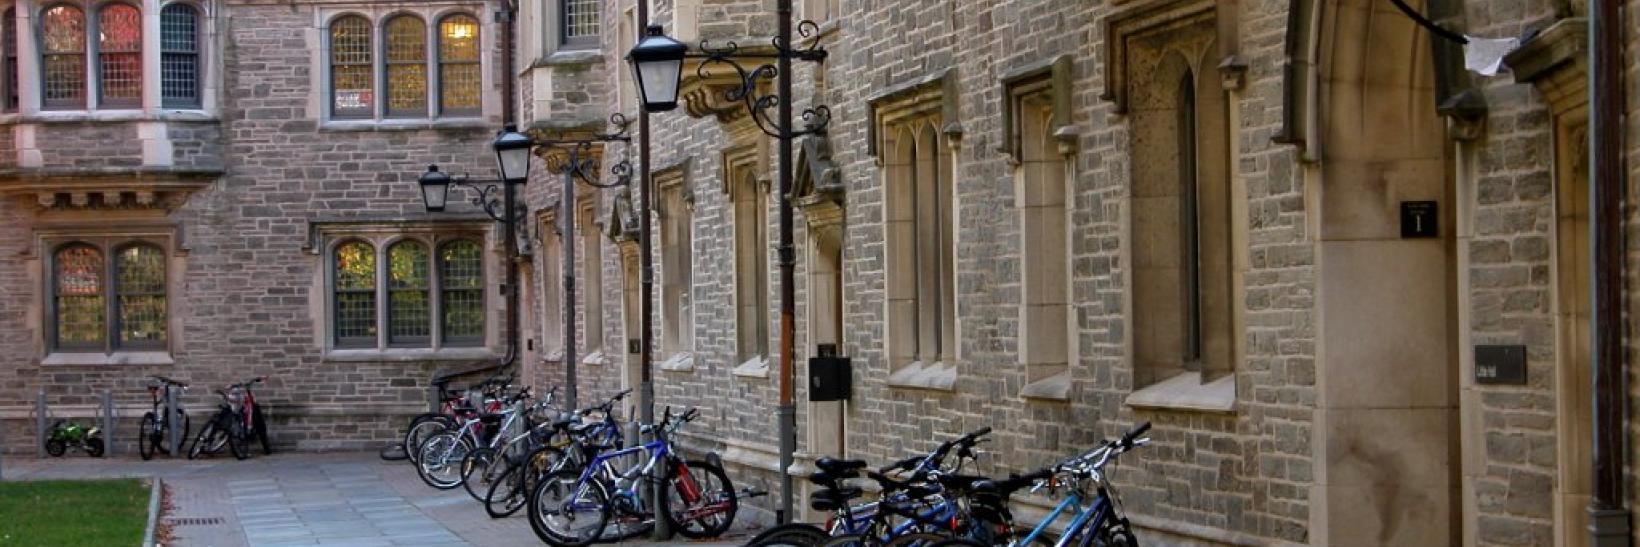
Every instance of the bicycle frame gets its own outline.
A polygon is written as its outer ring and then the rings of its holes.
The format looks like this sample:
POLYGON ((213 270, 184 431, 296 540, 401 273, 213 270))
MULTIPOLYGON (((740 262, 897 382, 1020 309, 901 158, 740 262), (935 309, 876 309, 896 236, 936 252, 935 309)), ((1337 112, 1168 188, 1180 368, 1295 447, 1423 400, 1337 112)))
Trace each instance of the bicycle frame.
POLYGON ((1068 511, 1074 508, 1076 513, 1069 525, 1065 528, 1066 532, 1055 544, 1056 547, 1064 547, 1068 545, 1074 531, 1087 527, 1090 531, 1090 539, 1092 533, 1103 521, 1108 512, 1109 504, 1102 492, 1094 498, 1093 503, 1084 508, 1082 492, 1073 489, 1047 516, 1043 518, 1027 536, 1009 544, 1010 546, 1029 545, 1048 531, 1052 524, 1068 511))

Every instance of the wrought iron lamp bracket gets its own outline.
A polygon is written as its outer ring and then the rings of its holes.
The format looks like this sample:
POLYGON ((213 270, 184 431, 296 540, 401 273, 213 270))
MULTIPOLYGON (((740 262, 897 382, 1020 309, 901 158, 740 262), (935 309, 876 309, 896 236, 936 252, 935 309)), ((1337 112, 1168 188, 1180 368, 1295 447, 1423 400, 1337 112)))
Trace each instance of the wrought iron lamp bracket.
POLYGON ((777 37, 771 39, 772 52, 743 52, 737 42, 731 41, 722 46, 714 46, 704 39, 700 44, 697 52, 689 52, 685 57, 701 60, 696 69, 697 76, 704 80, 709 79, 710 67, 717 65, 727 66, 735 72, 741 82, 724 91, 724 96, 728 101, 742 103, 757 126, 767 136, 778 139, 793 139, 808 135, 823 134, 832 117, 829 106, 817 105, 805 109, 801 114, 803 128, 783 127, 769 112, 780 105, 781 98, 776 93, 758 93, 759 83, 775 81, 780 71, 772 61, 787 59, 822 64, 829 54, 818 41, 819 27, 814 21, 802 20, 795 26, 801 40, 810 42, 805 46, 793 47, 777 37))
POLYGON ((567 161, 554 173, 561 174, 568 173, 590 186, 597 188, 611 188, 625 186, 630 182, 633 172, 630 160, 630 145, 623 148, 621 160, 610 166, 610 173, 613 179, 610 183, 601 183, 599 175, 599 160, 590 153, 594 145, 616 142, 630 144, 631 138, 628 132, 630 122, 622 113, 613 113, 609 119, 609 129, 605 132, 595 134, 587 138, 537 141, 534 146, 544 149, 565 151, 567 161))

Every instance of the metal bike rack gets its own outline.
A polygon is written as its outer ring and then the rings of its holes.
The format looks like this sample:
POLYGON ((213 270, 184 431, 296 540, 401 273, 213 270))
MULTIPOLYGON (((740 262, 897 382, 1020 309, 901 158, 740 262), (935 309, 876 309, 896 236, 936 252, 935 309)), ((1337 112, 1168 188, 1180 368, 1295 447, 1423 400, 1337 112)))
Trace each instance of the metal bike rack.
POLYGON ((46 395, 44 388, 37 391, 36 408, 36 449, 37 457, 42 459, 46 457, 45 446, 45 441, 47 437, 47 422, 48 418, 47 413, 48 409, 46 395))
POLYGON ((166 440, 170 457, 176 457, 179 453, 181 439, 179 429, 184 424, 177 403, 181 393, 178 389, 174 394, 171 386, 167 384, 165 388, 166 392, 167 439, 166 440))
POLYGON ((102 423, 103 421, 102 431, 104 442, 104 456, 112 456, 115 452, 113 440, 116 438, 114 434, 115 414, 115 409, 113 403, 113 396, 111 391, 105 390, 102 394, 102 423))

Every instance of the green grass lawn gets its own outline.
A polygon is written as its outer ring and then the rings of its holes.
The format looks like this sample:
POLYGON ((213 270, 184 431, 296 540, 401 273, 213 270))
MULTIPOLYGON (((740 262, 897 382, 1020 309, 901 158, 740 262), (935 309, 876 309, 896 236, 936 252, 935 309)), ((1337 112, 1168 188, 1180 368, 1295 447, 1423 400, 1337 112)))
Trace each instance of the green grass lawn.
POLYGON ((146 525, 151 488, 136 479, 116 479, 112 480, 0 482, 0 546, 140 546, 146 525))

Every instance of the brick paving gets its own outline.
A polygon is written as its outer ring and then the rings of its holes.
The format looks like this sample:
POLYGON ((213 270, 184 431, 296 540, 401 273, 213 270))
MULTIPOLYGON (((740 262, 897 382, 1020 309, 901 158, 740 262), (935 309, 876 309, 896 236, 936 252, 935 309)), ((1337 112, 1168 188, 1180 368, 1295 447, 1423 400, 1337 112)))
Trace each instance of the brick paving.
MULTIPOLYGON (((242 461, 221 458, 193 461, 159 458, 145 462, 135 458, 92 459, 88 458, 33 459, 12 456, 5 459, 4 480, 159 476, 167 483, 173 506, 166 518, 220 519, 216 523, 175 525, 173 545, 219 547, 279 547, 303 545, 342 545, 360 547, 541 545, 522 515, 493 520, 461 489, 441 491, 425 486, 408 463, 382 461, 373 453, 284 453, 242 461)), ((675 542, 627 541, 631 545, 689 544, 694 545, 739 545, 749 533, 740 526, 721 542, 675 542)))

